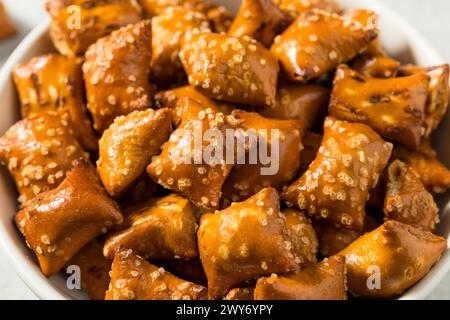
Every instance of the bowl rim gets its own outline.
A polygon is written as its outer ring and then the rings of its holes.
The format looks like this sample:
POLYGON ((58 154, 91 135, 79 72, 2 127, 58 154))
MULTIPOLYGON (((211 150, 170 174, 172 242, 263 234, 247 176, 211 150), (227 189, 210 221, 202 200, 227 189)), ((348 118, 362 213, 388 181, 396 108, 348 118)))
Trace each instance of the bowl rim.
MULTIPOLYGON (((39 299, 50 300, 67 300, 72 298, 58 289, 49 281, 39 273, 34 260, 22 253, 16 247, 4 224, 0 222, 0 247, 4 253, 15 272, 24 283, 39 299)), ((422 34, 412 27, 412 25, 388 6, 375 0, 365 0, 360 6, 368 4, 376 10, 377 9, 390 19, 396 22, 404 32, 409 44, 413 42, 418 46, 421 47, 421 51, 436 65, 446 63, 443 58, 426 39, 422 34)), ((9 81, 12 81, 11 72, 16 65, 21 61, 24 54, 29 51, 36 42, 48 32, 50 24, 50 19, 46 19, 32 30, 20 43, 9 57, 3 66, 0 71, 0 95, 9 81)), ((398 298, 400 300, 416 300, 426 298, 445 276, 450 269, 450 253, 448 249, 443 255, 440 261, 434 265, 428 274, 411 288, 398 298)), ((450 202, 447 205, 447 212, 450 208, 450 202)), ((446 239, 450 241, 450 236, 446 239)))

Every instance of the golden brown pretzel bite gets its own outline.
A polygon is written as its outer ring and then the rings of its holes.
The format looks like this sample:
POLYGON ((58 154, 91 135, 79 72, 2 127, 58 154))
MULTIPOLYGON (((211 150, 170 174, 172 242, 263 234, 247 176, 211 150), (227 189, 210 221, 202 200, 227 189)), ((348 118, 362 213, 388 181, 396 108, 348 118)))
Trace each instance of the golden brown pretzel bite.
POLYGON ((270 47, 276 35, 282 32, 285 27, 285 16, 277 6, 270 0, 243 0, 240 7, 239 11, 228 32, 228 35, 238 37, 249 36, 257 40, 265 46, 270 47))
POLYGON ((316 233, 309 218, 302 212, 295 209, 288 208, 282 211, 286 218, 286 226, 287 226, 292 244, 292 249, 296 262, 300 265, 308 265, 317 262, 317 255, 319 243, 316 233))
POLYGON ((113 258, 115 253, 127 249, 133 249, 133 252, 147 259, 188 259, 195 258, 198 254, 196 243, 196 234, 197 228, 195 208, 186 198, 174 194, 158 199, 151 199, 129 210, 130 214, 125 219, 123 226, 123 230, 110 235, 105 243, 104 252, 105 257, 109 258, 113 258))
POLYGON ((186 37, 183 41, 180 57, 184 67, 189 77, 189 83, 199 91, 209 97, 228 102, 259 106, 270 105, 274 102, 275 98, 279 66, 274 56, 257 41, 248 37, 234 37, 216 34, 197 34, 186 37))
POLYGON ((384 203, 384 212, 386 220, 395 220, 432 232, 435 230, 435 226, 439 221, 438 208, 432 196, 425 188, 419 176, 413 168, 404 163, 399 160, 395 160, 389 167, 388 172, 388 178, 386 196, 384 203))
POLYGON ((111 279, 109 275, 111 268, 112 261, 107 259, 103 255, 103 249, 104 241, 98 238, 96 238, 80 250, 67 264, 68 271, 70 274, 70 266, 76 266, 80 268, 81 276, 81 286, 92 300, 104 300, 106 291, 107 291, 111 279))
POLYGON ((10 18, 9 18, 3 3, 4 2, 0 1, 0 40, 14 36, 17 32, 17 30, 10 18))
POLYGON ((163 187, 183 195, 190 199, 196 206, 214 211, 218 207, 221 196, 221 188, 233 165, 226 163, 225 158, 227 147, 225 143, 225 130, 234 128, 226 122, 225 116, 210 109, 205 109, 197 101, 190 99, 184 99, 184 114, 178 129, 173 132, 168 142, 163 146, 162 153, 153 159, 147 168, 148 174, 163 187), (206 158, 204 156, 213 155, 206 150, 211 150, 215 142, 218 142, 219 136, 223 141, 223 151, 221 155, 215 148, 214 156, 206 158), (202 136, 208 130, 216 135, 204 140, 202 136), (194 143, 200 139, 202 143, 194 143))
POLYGON ((317 9, 325 11, 332 13, 340 13, 342 10, 340 6, 333 0, 274 0, 274 3, 278 5, 281 10, 286 14, 293 20, 297 18, 300 14, 317 9))
POLYGON ((329 110, 331 115, 342 120, 365 123, 371 127, 386 139, 394 141, 411 148, 417 148, 423 138, 425 131, 424 125, 426 100, 428 95, 429 77, 426 73, 421 73, 408 77, 384 79, 367 78, 346 66, 342 65, 337 69, 329 110))
MULTIPOLYGON (((366 51, 355 59, 352 63, 353 69, 368 77, 381 78, 388 78, 395 77, 397 74, 400 66, 400 62, 389 57, 386 53, 379 38, 373 40, 366 51)), ((378 28, 378 17, 376 13, 370 10, 360 9, 347 10, 344 15, 345 17, 356 21, 367 27, 373 27, 378 28)))
POLYGON ((167 85, 183 81, 186 77, 183 67, 179 58, 180 45, 181 37, 187 32, 199 33, 210 31, 209 23, 206 16, 200 12, 187 9, 180 7, 171 7, 161 14, 152 19, 152 46, 151 73, 152 81, 160 85, 167 85))
POLYGON ((106 300, 203 300, 207 298, 206 292, 206 288, 178 278, 163 269, 151 264, 135 254, 129 249, 116 254, 112 267, 111 274, 111 282, 108 290, 106 293, 106 300))
POLYGON ((402 147, 396 147, 394 150, 394 157, 402 160, 412 167, 419 175, 425 187, 431 192, 435 194, 445 193, 450 187, 450 170, 442 163, 438 159, 434 150, 424 152, 421 150, 411 151, 402 147))
POLYGON ((260 278, 257 282, 254 294, 255 300, 347 300, 346 290, 345 259, 341 256, 333 256, 319 263, 298 271, 292 274, 280 276, 275 274, 270 277, 260 278))
POLYGON ((139 0, 141 3, 149 18, 163 14, 168 8, 175 7, 181 7, 187 9, 196 11, 204 14, 207 16, 212 28, 214 32, 218 33, 227 32, 233 20, 231 13, 223 6, 218 6, 207 0, 139 0))
POLYGON ((111 200, 98 179, 95 169, 87 160, 81 160, 74 168, 61 185, 57 188, 38 196, 16 215, 15 221, 19 229, 24 236, 30 248, 35 252, 44 275, 50 276, 56 273, 88 243, 96 237, 122 223, 123 218, 116 203, 111 200))
POLYGON ((69 113, 74 126, 74 130, 77 138, 83 148, 89 151, 96 151, 98 148, 98 138, 92 128, 92 124, 88 114, 84 100, 84 87, 81 66, 83 60, 80 58, 73 58, 55 54, 50 54, 33 58, 29 62, 16 66, 13 72, 14 79, 19 95, 21 103, 21 115, 25 118, 40 112, 48 110, 66 109, 69 113))
POLYGON ((259 110, 262 115, 269 118, 282 119, 298 119, 304 121, 308 129, 314 126, 321 114, 326 108, 328 106, 330 95, 330 90, 325 87, 311 84, 305 85, 293 83, 281 83, 278 87, 275 103, 272 105, 259 110))
POLYGON ((254 292, 255 288, 253 287, 250 287, 246 288, 235 288, 229 291, 227 295, 222 299, 224 300, 240 300, 247 301, 254 300, 254 292))
POLYGON ((46 8, 52 19, 50 31, 50 35, 54 45, 61 54, 71 56, 79 56, 83 55, 89 46, 94 43, 100 38, 109 34, 113 31, 129 24, 135 23, 142 19, 142 10, 135 0, 102 0, 98 1, 86 0, 51 0, 46 3, 46 8))
POLYGON ((385 167, 391 155, 392 144, 385 141, 370 128, 363 124, 357 124, 340 121, 328 116, 325 122, 324 129, 324 137, 316 158, 312 163, 306 173, 284 191, 281 197, 291 205, 296 205, 302 210, 306 210, 310 215, 327 220, 338 225, 355 230, 362 230, 365 216, 365 205, 369 195, 369 190, 376 185, 380 174, 385 167))
POLYGON ((234 110, 234 106, 230 104, 211 99, 196 90, 190 86, 183 86, 161 92, 155 95, 155 102, 158 107, 166 107, 173 110, 173 121, 176 127, 179 124, 183 115, 186 105, 183 101, 187 98, 197 101, 206 111, 208 108, 216 112, 220 112, 227 116, 234 110))
POLYGON ((209 297, 215 299, 222 297, 231 289, 244 281, 254 277, 274 273, 284 273, 294 270, 298 267, 291 249, 292 247, 284 216, 280 213, 278 195, 275 189, 267 188, 242 203, 236 203, 224 210, 214 214, 207 214, 202 217, 198 233, 198 241, 200 256, 208 281, 209 297))
POLYGON ((85 62, 83 68, 88 100, 88 108, 93 117, 95 129, 101 132, 107 129, 117 116, 125 115, 137 110, 143 110, 151 106, 151 101, 154 92, 154 88, 149 81, 151 52, 151 23, 148 19, 134 25, 130 25, 115 31, 110 35, 100 39, 87 50, 85 62))
POLYGON ((88 154, 84 152, 75 138, 69 114, 64 111, 45 111, 20 121, 11 127, 0 140, 0 162, 7 166, 14 178, 20 195, 19 201, 24 204, 40 193, 57 187, 73 167, 74 161, 83 157, 88 158, 88 154))
POLYGON ((319 242, 319 251, 322 256, 327 257, 333 256, 346 248, 357 239, 365 233, 374 230, 378 225, 374 218, 367 214, 365 217, 363 231, 349 230, 345 228, 337 227, 334 225, 323 220, 314 221, 314 226, 319 242))
POLYGON ((425 126, 426 128, 425 136, 428 137, 439 125, 447 112, 449 101, 449 64, 444 65, 429 67, 405 66, 400 68, 400 74, 403 76, 413 75, 419 73, 426 72, 431 78, 427 100, 425 126))
POLYGON ((245 133, 253 132, 258 138, 258 142, 249 147, 246 157, 248 158, 245 164, 235 164, 223 186, 222 190, 223 192, 222 199, 226 201, 231 201, 235 202, 242 201, 255 194, 264 188, 271 187, 280 190, 295 179, 300 163, 300 154, 303 147, 301 141, 305 133, 305 126, 303 122, 299 120, 278 120, 265 118, 256 113, 252 113, 239 110, 235 110, 231 113, 235 120, 239 122, 245 133), (278 147, 278 154, 270 154, 271 158, 269 163, 264 163, 265 159, 258 158, 255 164, 250 163, 248 154, 254 152, 261 152, 260 148, 264 148, 263 140, 267 145, 265 152, 269 155, 273 143, 278 147), (262 172, 263 168, 267 169, 267 173, 262 172), (274 133, 270 130, 277 130, 274 133), (257 130, 263 130, 261 133, 257 130))
POLYGON ((305 81, 313 79, 332 71, 339 64, 350 60, 357 56, 361 51, 365 50, 372 40, 377 37, 377 32, 375 28, 368 28, 350 19, 345 19, 335 14, 330 14, 323 11, 312 11, 300 15, 297 19, 286 31, 276 38, 271 50, 280 62, 285 72, 290 79, 294 81, 305 81))
POLYGON ((136 111, 126 116, 121 116, 115 119, 114 123, 105 131, 99 143, 100 147, 97 169, 103 184, 108 192, 113 197, 117 197, 123 194, 145 171, 153 156, 158 155, 161 151, 161 147, 169 138, 172 131, 172 118, 170 109, 164 108, 155 111, 151 109, 140 111, 136 111))
POLYGON ((393 220, 385 222, 382 226, 358 239, 346 249, 340 253, 346 257, 347 273, 349 291, 355 296, 389 298, 402 293, 424 277, 447 248, 447 240, 433 234, 393 220))

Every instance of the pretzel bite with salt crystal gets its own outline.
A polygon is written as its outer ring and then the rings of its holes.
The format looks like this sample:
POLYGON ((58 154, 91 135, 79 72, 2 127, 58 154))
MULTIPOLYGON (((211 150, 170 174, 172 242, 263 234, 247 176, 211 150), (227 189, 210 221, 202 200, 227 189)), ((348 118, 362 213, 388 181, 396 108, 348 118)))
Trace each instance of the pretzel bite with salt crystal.
POLYGON ((335 226, 335 225, 323 220, 314 221, 314 229, 319 240, 319 252, 322 256, 327 257, 333 256, 346 248, 357 239, 365 233, 374 230, 378 225, 374 218, 369 215, 365 216, 363 231, 357 231, 335 226))
POLYGON ((304 213, 295 209, 289 208, 282 211, 282 212, 286 218, 286 223, 292 244, 292 249, 296 262, 300 265, 308 265, 317 262, 317 255, 319 242, 311 221, 304 213))
POLYGON ((304 122, 308 129, 311 129, 318 121, 323 112, 325 111, 328 105, 330 96, 330 90, 327 88, 322 86, 311 84, 304 85, 295 83, 281 83, 278 87, 275 103, 262 109, 260 108, 257 110, 265 117, 279 119, 296 119, 301 120, 304 122))
POLYGON ((386 196, 384 203, 384 212, 386 220, 394 220, 420 228, 426 231, 434 232, 436 223, 439 221, 438 208, 431 194, 426 190, 419 176, 413 168, 404 163, 399 160, 397 160, 390 164, 388 171, 388 178, 386 196))
MULTIPOLYGON (((352 63, 353 69, 368 77, 381 78, 388 78, 395 77, 397 74, 400 66, 400 62, 388 56, 383 47, 379 38, 373 40, 366 51, 355 59, 352 63)), ((360 23, 364 26, 378 28, 378 17, 376 13, 370 10, 360 9, 353 9, 345 12, 344 17, 354 20, 360 23)))
POLYGON ((209 97, 222 101, 257 106, 271 105, 275 99, 279 66, 274 56, 257 41, 248 37, 235 37, 219 34, 210 34, 192 34, 183 39, 180 57, 189 79, 189 83, 196 89, 209 97))
POLYGON ((13 36, 17 34, 17 30, 15 26, 9 17, 2 1, 0 1, 0 40, 2 40, 13 36))
POLYGON ((396 147, 394 150, 394 157, 403 161, 413 168, 418 174, 427 190, 435 194, 441 194, 446 192, 450 187, 450 170, 438 159, 434 150, 426 151, 418 150, 412 151, 402 147, 396 147))
POLYGON ((320 262, 319 264, 315 264, 291 274, 285 275, 271 275, 273 276, 258 279, 254 293, 255 300, 347 300, 346 288, 345 259, 341 256, 334 256, 320 262))
POLYGON ((88 158, 88 154, 84 152, 75 138, 69 114, 61 110, 59 111, 45 111, 20 121, 11 127, 0 140, 0 162, 6 166, 14 178, 20 195, 19 201, 24 204, 42 192, 48 191, 57 187, 73 167, 74 161, 83 158, 88 158))
POLYGON ((101 133, 108 128, 117 116, 125 115, 137 110, 144 110, 151 106, 151 101, 155 88, 149 83, 151 51, 151 23, 148 19, 134 25, 130 25, 115 31, 110 35, 100 39, 88 49, 83 67, 88 103, 88 108, 92 115, 94 122, 94 128, 101 133))
POLYGON ((289 16, 291 20, 295 20, 300 14, 317 9, 331 13, 340 13, 343 9, 333 0, 272 0, 283 12, 289 16))
POLYGON ((339 254, 346 256, 348 287, 353 296, 366 297, 389 298, 401 294, 425 276, 433 265, 439 260, 442 254, 447 248, 447 240, 431 233, 396 221, 390 220, 375 230, 361 237, 339 254))
POLYGON ((298 269, 292 249, 292 245, 284 216, 280 213, 278 194, 275 189, 267 188, 245 201, 233 204, 229 208, 214 214, 207 214, 202 216, 198 233, 198 242, 200 255, 208 281, 208 290, 209 297, 215 299, 220 298, 237 285, 248 279, 273 273, 284 273, 298 269))
POLYGON ((102 1, 80 0, 51 0, 46 3, 46 8, 51 18, 50 36, 56 49, 62 54, 68 56, 82 56, 91 44, 95 43, 100 38, 108 35, 113 31, 129 24, 136 23, 142 19, 143 15, 142 10, 135 0, 116 0, 102 1))
POLYGON ((243 0, 240 7, 239 11, 228 32, 228 35, 239 37, 248 36, 257 40, 265 46, 270 47, 276 35, 282 32, 285 26, 285 17, 281 10, 270 0, 243 0))
POLYGON ((140 0, 141 3, 148 17, 151 18, 163 14, 167 9, 175 7, 182 7, 182 8, 199 12, 206 15, 214 33, 226 33, 228 30, 233 20, 232 14, 223 6, 218 6, 210 1, 206 0, 140 0))
POLYGON ((222 299, 224 300, 236 300, 247 301, 254 300, 254 292, 255 288, 253 287, 250 287, 246 288, 235 288, 229 291, 227 295, 222 299))
POLYGON ((233 110, 232 115, 237 122, 239 122, 244 131, 241 139, 249 139, 248 143, 250 144, 248 150, 242 150, 241 156, 247 159, 244 164, 239 164, 239 154, 235 165, 222 188, 224 201, 235 202, 242 201, 255 194, 264 188, 271 187, 280 190, 294 180, 298 171, 300 163, 300 154, 303 147, 301 141, 306 131, 304 122, 298 120, 280 120, 264 118, 257 113, 252 113, 239 110, 233 110), (252 154, 260 154, 254 164, 251 162, 252 154), (265 153, 271 158, 262 159, 260 155, 265 153))
POLYGON ((164 107, 172 109, 173 113, 173 121, 176 127, 179 124, 183 115, 186 105, 183 101, 187 98, 194 100, 204 107, 205 110, 210 109, 215 112, 220 112, 227 116, 234 110, 234 106, 230 104, 211 99, 196 90, 190 86, 183 86, 160 92, 155 95, 155 102, 158 108, 164 107))
POLYGON ((130 114, 116 118, 114 122, 104 133, 99 143, 100 147, 97 169, 103 184, 108 192, 113 197, 118 197, 128 190, 142 175, 153 156, 158 155, 161 151, 161 147, 169 138, 172 131, 172 118, 170 109, 164 108, 155 111, 151 109, 140 111, 136 111, 130 114))
POLYGON ((97 176, 95 169, 88 161, 81 159, 59 187, 55 189, 40 195, 34 199, 16 215, 15 221, 20 231, 24 236, 30 248, 35 252, 44 275, 48 277, 56 273, 87 244, 98 236, 119 225, 123 222, 123 218, 116 203, 110 199, 97 176))
POLYGON ((152 19, 152 41, 151 74, 152 82, 162 86, 182 82, 186 77, 183 67, 179 58, 180 45, 181 37, 187 32, 198 33, 210 32, 209 23, 206 16, 200 12, 187 9, 180 7, 171 7, 161 14, 152 19))
POLYGON ((162 147, 162 153, 154 158, 147 168, 148 174, 157 182, 165 188, 183 195, 192 201, 196 206, 213 211, 217 209, 221 195, 222 186, 233 166, 225 161, 228 148, 226 141, 226 130, 235 128, 225 118, 224 114, 215 112, 210 109, 205 109, 197 101, 190 99, 184 99, 184 114, 180 124, 170 137, 169 141, 162 147))
POLYGON ((345 19, 340 16, 322 11, 313 11, 302 14, 298 17, 293 24, 277 38, 271 48, 272 53, 277 57, 281 64, 285 73, 291 80, 302 82, 317 78, 331 71, 341 63, 346 62, 354 58, 361 52, 367 48, 371 41, 377 37, 377 30, 373 28, 367 28, 356 22, 350 19, 345 19))
POLYGON ((426 72, 431 78, 427 100, 425 126, 426 130, 425 135, 427 138, 437 128, 443 119, 447 111, 449 102, 449 64, 444 65, 429 67, 405 66, 401 67, 400 72, 400 76, 407 76, 414 75, 419 73, 426 72))
POLYGON ((116 254, 113 263, 111 273, 111 282, 108 290, 106 293, 106 300, 207 300, 207 288, 192 283, 178 278, 163 269, 151 264, 134 253, 129 249, 116 254))
POLYGON ((104 252, 105 257, 113 259, 115 253, 125 249, 133 249, 133 252, 147 259, 189 259, 194 258, 198 255, 196 243, 196 235, 197 227, 195 210, 193 205, 186 198, 173 194, 162 198, 150 199, 135 207, 129 210, 130 214, 125 219, 122 230, 110 235, 105 243, 104 252))
POLYGON ((104 300, 106 292, 108 288, 111 279, 109 275, 111 268, 112 261, 107 259, 103 255, 103 249, 104 241, 99 238, 96 238, 80 250, 67 264, 66 268, 69 275, 73 272, 72 266, 80 267, 81 282, 81 286, 92 300, 104 300))
POLYGON ((84 88, 83 77, 81 67, 83 59, 79 58, 73 58, 55 54, 50 54, 33 58, 26 63, 16 66, 13 72, 13 77, 18 91, 21 104, 21 115, 25 118, 43 111, 62 109, 66 109, 69 113, 74 126, 75 135, 84 149, 90 151, 96 151, 98 148, 98 138, 93 129, 91 121, 88 114, 84 100, 84 88))
POLYGON ((346 66, 342 65, 338 69, 336 73, 329 110, 330 114, 340 120, 363 123, 371 127, 387 140, 393 141, 414 149, 418 147, 425 133, 425 122, 426 103, 430 79, 426 72, 407 77, 384 79, 367 78, 346 66))
POLYGON ((367 125, 340 121, 329 116, 325 121, 324 130, 324 137, 316 158, 312 163, 306 173, 290 186, 283 191, 282 198, 291 206, 295 205, 317 218, 325 219, 332 223, 354 230, 362 230, 365 216, 365 205, 368 199, 370 189, 376 185, 380 174, 387 164, 392 152, 392 144, 385 141, 367 125))

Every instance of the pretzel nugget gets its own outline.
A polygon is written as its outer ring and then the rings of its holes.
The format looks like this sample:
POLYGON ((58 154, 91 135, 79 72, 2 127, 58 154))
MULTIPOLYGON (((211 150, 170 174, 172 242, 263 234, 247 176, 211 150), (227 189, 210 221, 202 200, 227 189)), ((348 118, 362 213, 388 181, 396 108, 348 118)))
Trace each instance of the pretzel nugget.
POLYGON ((404 66, 400 70, 400 74, 403 76, 408 76, 420 73, 425 72, 429 75, 431 80, 430 82, 426 108, 426 116, 425 125, 426 129, 425 136, 428 137, 439 125, 447 112, 449 101, 449 75, 450 69, 448 64, 430 67, 404 66))
POLYGON ((257 41, 248 37, 234 37, 216 34, 195 34, 184 39, 180 56, 185 70, 189 77, 189 83, 196 89, 209 97, 223 101, 258 106, 271 105, 275 99, 279 66, 274 56, 257 41))
POLYGON ((354 296, 386 298, 401 294, 425 276, 433 265, 439 260, 442 254, 447 248, 447 240, 433 234, 393 220, 385 222, 382 226, 358 239, 346 249, 340 253, 346 257, 348 285, 350 291, 354 296))
POLYGON ((186 98, 183 118, 178 128, 172 134, 169 140, 162 148, 162 153, 154 158, 147 168, 147 173, 157 182, 164 187, 185 196, 193 202, 196 206, 213 211, 217 209, 221 195, 222 186, 234 165, 226 163, 225 158, 228 149, 225 143, 215 143, 220 140, 225 141, 225 130, 234 128, 226 120, 224 114, 214 112, 210 109, 204 109, 197 101, 186 98), (212 136, 207 139, 203 139, 198 132, 206 132, 208 129, 212 136), (222 153, 213 146, 222 146, 222 153), (197 143, 199 136, 202 140, 197 143), (210 153, 206 151, 213 149, 210 153))
POLYGON ((226 33, 228 30, 233 20, 231 13, 223 6, 218 6, 210 1, 206 0, 139 0, 147 14, 148 18, 150 18, 161 15, 168 9, 178 7, 185 9, 192 10, 203 14, 207 16, 212 29, 216 33, 226 33))
POLYGON ((258 279, 254 294, 255 300, 347 300, 346 290, 345 259, 340 256, 334 256, 324 260, 320 264, 313 265, 289 275, 278 275, 274 274, 273 276, 258 279))
POLYGON ((324 131, 324 137, 316 158, 311 164, 308 171, 282 193, 282 198, 290 205, 297 205, 301 210, 305 210, 314 217, 325 219, 340 226, 355 230, 362 230, 365 213, 365 205, 369 195, 369 190, 376 185, 380 174, 385 167, 391 155, 393 145, 385 141, 371 129, 365 125, 345 122, 329 117, 325 120, 324 131))
POLYGON ((16 35, 17 31, 16 27, 8 16, 6 10, 2 1, 0 1, 0 40, 2 40, 13 36, 16 35))
POLYGON ((207 298, 206 294, 207 290, 206 288, 178 278, 163 269, 151 264, 133 253, 131 249, 122 251, 115 256, 111 272, 111 282, 105 298, 107 300, 204 300, 207 298))
POLYGON ((18 122, 10 128, 0 140, 0 162, 6 166, 14 178, 20 195, 19 201, 24 204, 42 192, 48 191, 57 187, 73 167, 75 161, 81 158, 88 158, 88 154, 83 151, 75 137, 68 113, 61 111, 47 111, 32 116, 18 122))
POLYGON ((329 110, 331 115, 341 120, 363 123, 371 127, 386 139, 393 141, 414 149, 418 147, 425 133, 424 123, 425 119, 425 109, 430 78, 427 74, 422 73, 408 77, 384 79, 367 78, 361 75, 347 67, 342 65, 337 69, 329 110))
MULTIPOLYGON (((389 57, 382 46, 380 38, 373 40, 366 51, 352 62, 352 68, 365 76, 377 78, 388 78, 395 77, 397 74, 400 66, 400 62, 389 57)), ((377 14, 370 10, 360 9, 355 9, 345 12, 344 16, 347 18, 352 19, 360 23, 366 27, 373 27, 378 28, 378 18, 377 14)))
POLYGON ((208 281, 208 294, 210 298, 216 299, 225 295, 227 291, 246 280, 259 276, 274 273, 283 273, 295 270, 297 266, 292 250, 292 246, 284 217, 279 210, 279 204, 278 195, 275 189, 267 188, 242 203, 236 203, 224 210, 214 214, 207 214, 202 216, 198 233, 198 242, 200 255, 208 281))
POLYGON ((105 242, 98 238, 83 247, 67 264, 67 272, 70 273, 72 265, 80 268, 81 276, 81 286, 92 300, 104 300, 105 294, 108 288, 111 279, 109 275, 111 268, 112 262, 103 256, 103 246, 105 242))
POLYGON ((396 160, 389 166, 388 175, 387 191, 384 206, 384 212, 386 220, 395 220, 423 229, 423 230, 433 232, 436 224, 439 220, 438 212, 438 208, 432 196, 425 188, 418 175, 413 168, 398 160, 396 160))
POLYGON ((284 15, 278 7, 270 0, 243 0, 240 7, 239 11, 228 32, 228 35, 238 37, 249 36, 257 40, 265 46, 270 47, 276 35, 277 35, 283 31, 285 23, 285 19, 284 15))
POLYGON ((163 198, 148 200, 129 211, 132 213, 126 217, 122 230, 110 235, 105 243, 104 252, 105 257, 113 259, 115 253, 125 249, 131 249, 137 254, 147 259, 189 259, 194 258, 198 255, 196 243, 196 234, 197 228, 196 217, 193 205, 186 199, 177 195, 170 195, 163 198))
POLYGON ((38 196, 16 215, 15 221, 20 231, 24 236, 30 248, 35 252, 44 275, 48 277, 56 273, 88 243, 92 240, 123 222, 123 218, 116 203, 111 200, 102 186, 94 168, 88 161, 84 160, 78 163, 60 186, 53 190, 38 196))
POLYGON ((136 111, 126 116, 118 117, 110 127, 104 132, 100 142, 100 152, 97 168, 102 182, 109 194, 113 197, 118 197, 128 190, 131 185, 139 179, 145 171, 153 156, 158 155, 161 151, 161 147, 169 138, 172 131, 172 119, 170 109, 163 109, 155 110, 149 109, 144 111, 136 111))
POLYGON ((86 84, 88 108, 92 115, 94 122, 94 128, 101 133, 108 128, 117 116, 125 115, 137 110, 144 110, 151 106, 151 99, 154 93, 154 87, 149 83, 151 51, 151 23, 148 19, 133 25, 126 26, 114 32, 110 35, 100 39, 86 51, 86 61, 83 66, 84 76, 86 84))
POLYGON ((323 112, 325 111, 328 106, 330 95, 330 90, 327 88, 322 86, 311 84, 306 85, 294 83, 281 83, 278 87, 275 103, 262 109, 258 108, 258 110, 262 116, 269 118, 282 119, 295 119, 302 120, 308 129, 311 129, 318 121, 323 112))
POLYGON ((186 98, 194 100, 203 106, 204 110, 210 109, 215 112, 220 112, 227 116, 234 110, 234 106, 230 104, 211 99, 196 90, 190 86, 183 86, 160 92, 155 95, 155 102, 158 107, 164 107, 172 109, 173 113, 173 122, 175 126, 178 126, 184 113, 186 105, 184 102, 186 98))
POLYGON ((142 10, 135 0, 113 0, 103 1, 81 0, 51 0, 46 3, 46 8, 52 20, 50 30, 50 35, 54 45, 61 54, 69 56, 79 56, 83 55, 90 45, 94 43, 100 38, 108 35, 113 31, 129 24, 136 23, 142 19, 142 10))
POLYGON ((317 78, 331 71, 341 63, 347 62, 355 57, 361 52, 367 48, 371 41, 377 37, 377 33, 376 29, 363 27, 362 25, 350 19, 345 19, 337 15, 328 13, 323 11, 314 11, 301 14, 290 27, 274 40, 276 41, 271 48, 272 53, 278 58, 286 74, 291 80, 302 82, 317 78))
MULTIPOLYGON (((280 191, 284 186, 290 183, 295 179, 300 163, 300 154, 303 147, 301 141, 305 131, 303 122, 299 120, 278 120, 265 118, 256 113, 251 113, 239 110, 232 111, 232 117, 239 122, 244 130, 251 130, 258 138, 258 142, 250 146, 248 153, 257 152, 257 148, 264 148, 265 143, 267 146, 265 151, 269 156, 269 150, 273 150, 273 144, 279 149, 270 154, 270 163, 263 163, 264 159, 258 158, 255 164, 249 163, 249 161, 244 164, 236 164, 231 171, 222 189, 223 193, 223 199, 236 202, 245 200, 250 196, 255 194, 266 187, 272 187, 280 191)), ((261 149, 259 153, 261 156, 261 149)))
POLYGON ((83 77, 81 68, 82 62, 82 58, 73 58, 55 54, 50 54, 33 58, 28 62, 17 66, 13 71, 13 77, 19 94, 21 105, 21 115, 25 118, 36 114, 40 112, 49 110, 66 109, 69 113, 74 126, 75 135, 83 148, 89 151, 96 151, 98 148, 98 138, 93 129, 86 107, 84 100, 84 88, 83 77))
POLYGON ((418 174, 427 190, 435 194, 441 194, 446 192, 450 187, 450 171, 437 157, 433 149, 429 152, 423 152, 420 150, 412 151, 402 147, 398 147, 394 149, 394 157, 403 161, 413 168, 418 174))
POLYGON ((152 46, 151 69, 152 81, 162 86, 183 81, 186 77, 183 67, 179 58, 180 45, 181 37, 187 32, 199 33, 204 32, 210 32, 209 22, 203 13, 179 7, 171 7, 161 14, 152 19, 152 46))

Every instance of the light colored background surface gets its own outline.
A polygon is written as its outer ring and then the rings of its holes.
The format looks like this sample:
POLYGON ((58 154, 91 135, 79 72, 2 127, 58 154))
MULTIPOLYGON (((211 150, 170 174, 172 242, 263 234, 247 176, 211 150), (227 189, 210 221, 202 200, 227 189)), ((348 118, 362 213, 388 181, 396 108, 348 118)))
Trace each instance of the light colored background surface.
MULTIPOLYGON (((450 20, 448 15, 450 12, 450 0, 378 0, 390 6, 398 12, 417 29, 426 36, 429 41, 446 60, 450 63, 450 20)), ((43 9, 43 4, 46 0, 5 0, 6 5, 11 13, 12 17, 17 24, 20 30, 20 35, 13 39, 0 43, 0 67, 10 53, 20 41, 22 37, 28 33, 36 24, 47 17, 43 9)), ((10 266, 4 254, 0 251, 0 299, 37 299, 33 293, 25 285, 10 266)), ((430 295, 429 299, 443 299, 450 300, 450 273, 441 283, 435 291, 430 295)))

